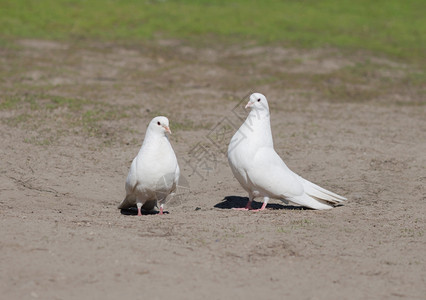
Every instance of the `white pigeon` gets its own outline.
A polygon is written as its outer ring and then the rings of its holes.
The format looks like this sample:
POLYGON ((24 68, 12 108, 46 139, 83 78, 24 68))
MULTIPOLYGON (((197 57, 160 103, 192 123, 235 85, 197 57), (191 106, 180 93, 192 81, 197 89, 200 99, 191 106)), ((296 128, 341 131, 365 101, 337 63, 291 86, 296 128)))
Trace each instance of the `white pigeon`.
POLYGON ((306 180, 289 169, 274 149, 270 123, 270 116, 268 103, 266 97, 258 92, 251 95, 246 107, 252 109, 251 110, 246 120, 232 138, 228 148, 228 160, 234 175, 244 189, 248 192, 249 200, 245 208, 239 208, 242 210, 248 210, 252 209, 251 204, 255 197, 263 197, 263 206, 258 210, 264 210, 270 198, 274 198, 279 199, 286 203, 290 202, 295 204, 314 209, 328 209, 347 199, 306 180))
POLYGON ((160 214, 163 214, 163 210, 164 204, 162 202, 172 193, 176 190, 180 174, 180 171, 176 156, 168 138, 167 133, 171 134, 169 127, 169 120, 163 116, 157 116, 151 120, 148 126, 143 143, 137 155, 133 160, 125 183, 126 197, 117 208, 121 209, 125 209, 136 206, 138 210, 138 215, 141 216, 141 209, 151 210, 158 206, 157 202, 161 202, 160 209, 160 214))

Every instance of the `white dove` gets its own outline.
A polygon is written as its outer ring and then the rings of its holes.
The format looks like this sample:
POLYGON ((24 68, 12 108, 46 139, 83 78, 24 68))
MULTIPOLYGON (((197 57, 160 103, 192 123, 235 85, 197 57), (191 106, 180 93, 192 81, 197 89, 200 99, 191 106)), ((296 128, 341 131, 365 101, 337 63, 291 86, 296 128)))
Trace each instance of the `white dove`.
POLYGON ((137 206, 139 217, 141 214, 141 208, 147 210, 151 210, 158 206, 157 202, 161 203, 160 208, 160 214, 163 214, 163 210, 164 204, 160 202, 165 200, 167 196, 176 190, 180 174, 180 171, 176 156, 170 143, 166 133, 172 134, 169 128, 169 120, 163 116, 157 116, 151 120, 148 126, 143 143, 137 155, 133 160, 125 183, 126 197, 117 208, 122 209, 126 209, 132 207, 137 206))
POLYGON ((249 200, 245 208, 239 208, 242 210, 248 210, 252 209, 251 204, 255 197, 263 197, 263 206, 258 210, 264 210, 270 198, 274 198, 279 199, 286 203, 290 202, 299 205, 314 209, 328 209, 347 199, 306 180, 289 169, 274 149, 270 123, 270 116, 268 103, 266 97, 258 92, 251 95, 246 107, 252 109, 251 110, 246 120, 232 138, 228 148, 228 160, 234 175, 244 189, 248 192, 249 200))

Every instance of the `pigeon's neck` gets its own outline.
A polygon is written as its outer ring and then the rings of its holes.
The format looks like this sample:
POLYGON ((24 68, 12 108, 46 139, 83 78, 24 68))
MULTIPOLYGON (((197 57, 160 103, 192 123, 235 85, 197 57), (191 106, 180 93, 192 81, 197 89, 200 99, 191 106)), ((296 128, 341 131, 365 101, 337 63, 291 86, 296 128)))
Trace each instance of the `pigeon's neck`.
POLYGON ((140 151, 142 151, 143 148, 145 152, 146 151, 150 151, 152 149, 158 151, 160 148, 160 150, 164 150, 168 148, 170 144, 168 138, 165 134, 161 134, 149 132, 147 132, 140 151))
POLYGON ((254 109, 252 110, 251 110, 248 116, 246 121, 249 120, 252 122, 256 122, 260 123, 265 122, 269 122, 270 120, 270 115, 268 110, 254 109))
POLYGON ((252 110, 248 116, 244 124, 247 129, 252 133, 248 136, 253 136, 258 143, 263 146, 273 146, 273 141, 270 123, 270 117, 269 112, 260 112, 252 110))

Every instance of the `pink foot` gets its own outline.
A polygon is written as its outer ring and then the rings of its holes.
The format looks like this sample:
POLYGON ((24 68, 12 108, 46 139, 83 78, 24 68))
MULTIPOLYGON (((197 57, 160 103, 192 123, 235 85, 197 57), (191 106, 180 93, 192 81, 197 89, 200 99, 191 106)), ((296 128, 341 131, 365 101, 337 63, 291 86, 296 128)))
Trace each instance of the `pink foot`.
POLYGON ((159 214, 162 215, 163 215, 163 207, 160 207, 160 209, 159 214))
POLYGON ((247 207, 241 208, 232 208, 235 210, 243 211, 252 210, 251 203, 251 201, 249 201, 246 206, 247 207))
POLYGON ((263 206, 259 209, 252 209, 251 211, 257 212, 258 211, 262 211, 266 209, 267 202, 266 204, 265 202, 261 205, 263 206))

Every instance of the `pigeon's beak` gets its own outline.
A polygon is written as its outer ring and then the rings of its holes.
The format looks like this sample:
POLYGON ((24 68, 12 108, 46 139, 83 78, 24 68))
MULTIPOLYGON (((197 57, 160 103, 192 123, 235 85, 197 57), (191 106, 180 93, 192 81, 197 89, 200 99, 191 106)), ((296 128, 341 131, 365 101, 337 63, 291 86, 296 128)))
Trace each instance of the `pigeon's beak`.
POLYGON ((253 104, 253 102, 249 101, 245 107, 245 109, 250 108, 253 104))
POLYGON ((169 127, 168 126, 164 126, 166 132, 170 134, 172 134, 172 133, 169 127))

